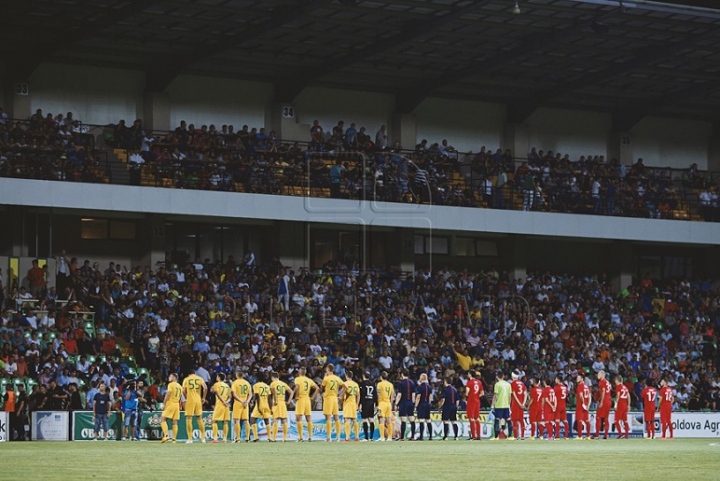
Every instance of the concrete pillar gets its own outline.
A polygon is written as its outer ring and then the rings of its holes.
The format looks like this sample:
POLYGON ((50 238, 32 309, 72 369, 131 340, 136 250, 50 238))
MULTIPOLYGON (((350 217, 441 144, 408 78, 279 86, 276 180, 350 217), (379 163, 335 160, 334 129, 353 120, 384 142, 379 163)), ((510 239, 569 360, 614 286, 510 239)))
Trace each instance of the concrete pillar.
POLYGON ((615 261, 614 271, 612 281, 613 291, 618 292, 632 284, 633 278, 633 265, 632 246, 630 242, 624 241, 613 242, 613 246, 610 250, 610 254, 615 261))
POLYGON ((632 137, 630 132, 611 132, 608 139, 607 146, 607 160, 617 159, 621 165, 633 165, 635 161, 633 154, 633 150, 632 137))
POLYGON ((162 92, 146 92, 143 96, 143 124, 146 130, 154 130, 167 131, 171 130, 170 119, 170 98, 169 94, 162 92))
POLYGON ((527 154, 530 150, 529 139, 529 127, 527 124, 507 123, 504 125, 502 150, 510 149, 514 157, 520 159, 526 158, 527 154))
POLYGON ((414 149, 416 144, 419 143, 417 136, 417 122, 415 114, 401 113, 396 113, 392 115, 389 131, 391 147, 395 142, 399 142, 403 149, 410 150, 414 149))
POLYGON ((414 239, 415 232, 410 229, 398 229, 397 234, 401 240, 400 247, 401 245, 400 254, 400 270, 404 272, 414 272, 415 268, 414 239))
POLYGON ((307 243, 308 232, 304 223, 296 222, 283 222, 273 229, 268 229, 268 235, 276 235, 279 241, 277 244, 279 248, 278 256, 280 261, 284 266, 288 266, 297 272, 300 267, 309 267, 309 252, 307 243))
POLYGON ((144 234, 144 238, 150 240, 144 245, 145 249, 142 254, 141 265, 149 265, 153 271, 157 270, 161 264, 165 262, 166 258, 166 239, 165 218, 159 215, 154 215, 142 221, 140 229, 144 234))
POLYGON ((720 122, 715 122, 713 125, 711 135, 709 142, 708 155, 708 161, 707 170, 714 172, 720 172, 720 122))
POLYGON ((512 279, 526 279, 527 275, 527 239, 523 236, 516 235, 512 237, 511 261, 510 271, 512 279))

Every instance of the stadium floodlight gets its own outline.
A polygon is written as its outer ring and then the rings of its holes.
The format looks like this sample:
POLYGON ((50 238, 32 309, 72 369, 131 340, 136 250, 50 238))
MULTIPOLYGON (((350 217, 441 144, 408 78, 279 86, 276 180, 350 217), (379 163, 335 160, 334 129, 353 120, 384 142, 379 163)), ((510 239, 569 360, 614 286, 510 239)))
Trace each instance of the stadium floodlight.
POLYGON ((513 14, 518 15, 522 13, 519 3, 519 1, 516 1, 513 8, 513 14))

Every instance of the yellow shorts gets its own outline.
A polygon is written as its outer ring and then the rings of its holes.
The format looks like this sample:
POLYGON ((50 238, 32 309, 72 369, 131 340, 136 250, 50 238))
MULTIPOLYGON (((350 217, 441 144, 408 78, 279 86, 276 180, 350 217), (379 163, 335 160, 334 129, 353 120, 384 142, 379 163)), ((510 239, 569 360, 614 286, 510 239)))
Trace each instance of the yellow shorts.
POLYGON ((161 415, 164 418, 176 421, 180 418, 180 408, 179 403, 168 403, 164 408, 161 415))
POLYGON ((222 421, 230 421, 230 410, 227 406, 221 405, 216 405, 213 413, 212 418, 213 422, 222 421))
POLYGON ((242 420, 247 421, 249 418, 249 408, 241 403, 236 401, 233 405, 232 416, 233 420, 242 420))
POLYGON ((296 416, 311 416, 311 403, 309 398, 301 398, 297 400, 295 411, 296 416))
POLYGON ((282 402, 272 407, 272 414, 274 418, 279 419, 287 419, 288 416, 287 411, 287 406, 285 402, 282 402))
POLYGON ((347 402, 343 404, 343 416, 345 420, 353 421, 357 421, 357 406, 355 402, 347 402))
POLYGON ((268 405, 260 405, 256 404, 251 414, 251 418, 260 419, 260 418, 264 419, 268 419, 272 417, 272 413, 268 405))
POLYGON ((323 414, 327 416, 330 415, 338 415, 339 413, 338 401, 337 397, 323 397, 323 414))
POLYGON ((378 417, 386 418, 388 419, 391 417, 392 413, 392 408, 390 403, 388 402, 381 402, 378 404, 379 414, 378 412, 378 417))
POLYGON ((193 401, 186 402, 184 411, 186 416, 202 416, 202 403, 193 401))

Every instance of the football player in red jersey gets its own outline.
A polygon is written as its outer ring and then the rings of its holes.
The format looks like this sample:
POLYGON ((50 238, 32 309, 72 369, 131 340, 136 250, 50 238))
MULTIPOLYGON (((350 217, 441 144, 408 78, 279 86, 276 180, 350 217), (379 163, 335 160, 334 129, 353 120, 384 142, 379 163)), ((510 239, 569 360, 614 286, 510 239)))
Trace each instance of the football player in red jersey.
POLYGON ((472 370, 468 372, 469 379, 466 385, 467 406, 466 410, 470 425, 470 440, 481 440, 481 424, 479 419, 480 409, 480 399, 484 394, 484 388, 481 380, 477 378, 477 373, 472 370))
POLYGON ((667 380, 663 379, 660 382, 661 389, 659 390, 660 404, 661 439, 666 439, 666 429, 669 429, 669 439, 674 439, 674 432, 671 419, 672 407, 674 400, 674 394, 672 389, 667 384, 667 380))
POLYGON ((560 436, 560 430, 561 424, 564 428, 565 436, 567 440, 569 437, 569 425, 567 419, 567 406, 566 402, 568 395, 568 387, 563 383, 560 375, 558 374, 555 379, 555 384, 554 389, 557 401, 557 407, 555 415, 556 431, 558 439, 560 436))
POLYGON ((554 431, 555 419, 555 414, 557 410, 557 397, 549 379, 546 379, 542 381, 544 386, 543 391, 543 417, 548 439, 553 439, 557 436, 554 431))
POLYGON ((529 420, 531 424, 531 439, 535 439, 536 435, 542 437, 542 397, 543 392, 539 382, 537 379, 531 379, 530 382, 531 387, 528 404, 529 416, 529 420))
POLYGON ((622 427, 624 426, 624 435, 625 439, 629 439, 629 423, 627 423, 630 394, 628 388, 623 382, 622 376, 617 375, 614 380, 616 388, 615 389, 616 394, 615 411, 615 421, 614 423, 618 433, 618 439, 623 438, 623 431, 622 427))
POLYGON ((610 410, 612 405, 611 398, 611 393, 612 389, 610 383, 605 378, 605 371, 601 370, 597 374, 599 392, 598 405, 596 415, 596 426, 595 437, 599 439, 604 421, 605 432, 604 439, 607 439, 610 425, 609 420, 610 410))
POLYGON ((648 440, 649 439, 655 439, 655 426, 656 402, 658 395, 658 390, 654 387, 648 384, 646 378, 642 378, 642 382, 645 387, 644 387, 641 393, 641 398, 643 403, 644 413, 644 422, 648 440))
POLYGON ((525 428, 524 419, 525 411, 524 409, 527 402, 527 389, 524 383, 520 379, 520 372, 516 370, 512 372, 511 393, 511 420, 515 439, 523 439, 525 434, 525 428))
POLYGON ((590 390, 585 383, 584 376, 578 374, 577 379, 576 402, 576 417, 578 434, 577 439, 583 439, 583 432, 585 429, 588 438, 591 435, 589 417, 589 410, 591 402, 591 395, 590 390))

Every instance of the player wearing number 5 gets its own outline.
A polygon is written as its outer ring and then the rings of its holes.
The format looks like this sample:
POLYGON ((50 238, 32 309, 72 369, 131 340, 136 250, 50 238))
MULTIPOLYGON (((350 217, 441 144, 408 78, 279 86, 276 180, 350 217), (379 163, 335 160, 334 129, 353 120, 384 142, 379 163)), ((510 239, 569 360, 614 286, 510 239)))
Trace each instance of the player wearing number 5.
POLYGON ((339 417, 339 408, 338 395, 342 387, 344 387, 344 383, 339 377, 334 374, 334 365, 328 364, 325 369, 325 375, 321 387, 323 395, 323 413, 326 419, 326 431, 327 435, 326 442, 332 442, 332 417, 335 421, 336 440, 340 442, 342 428, 339 417))
POLYGON ((227 442, 230 429, 230 408, 232 396, 230 387, 225 382, 225 373, 217 373, 216 378, 216 382, 213 386, 213 392, 215 393, 216 399, 212 420, 213 424, 212 429, 212 443, 218 443, 218 425, 223 422, 223 443, 227 442))
POLYGON ((232 396, 234 400, 232 416, 234 421, 235 437, 234 442, 239 442, 241 437, 241 423, 245 426, 245 441, 249 442, 250 433, 249 418, 249 406, 253 398, 252 386, 247 380, 243 379, 243 373, 239 368, 236 372, 236 378, 233 382, 231 388, 232 396))
POLYGON ((305 368, 300 368, 297 375, 294 380, 294 394, 296 402, 295 412, 296 416, 298 436, 298 441, 303 442, 303 425, 302 418, 304 417, 307 423, 308 431, 308 441, 312 441, 311 399, 315 398, 318 393, 319 388, 315 382, 305 376, 306 372, 305 368))
POLYGON ((287 405, 286 394, 290 393, 292 399, 292 389, 284 382, 279 380, 279 376, 277 372, 272 372, 271 377, 272 381, 270 387, 272 394, 273 403, 272 412, 274 419, 271 442, 275 442, 279 428, 279 422, 282 421, 283 427, 283 443, 287 440, 288 431, 287 410, 287 405))
POLYGON ((377 384, 378 400, 378 416, 380 436, 379 441, 390 441, 392 434, 392 427, 391 423, 392 417, 392 405, 394 398, 395 390, 393 384, 387 381, 388 373, 384 371, 381 374, 381 381, 377 384))
POLYGON ((163 434, 162 443, 166 442, 172 438, 173 444, 176 439, 172 436, 177 436, 178 428, 178 422, 180 411, 180 403, 182 395, 182 388, 177 381, 177 375, 172 372, 169 376, 169 382, 164 400, 164 408, 161 415, 161 427, 163 434), (168 429, 167 420, 171 420, 173 428, 170 434, 168 429))
POLYGON ((197 423, 200 430, 200 439, 204 444, 206 437, 205 426, 202 417, 202 409, 203 405, 206 401, 207 391, 207 386, 203 379, 195 374, 191 374, 184 379, 182 387, 185 398, 185 410, 187 433, 188 439, 185 444, 191 444, 194 438, 193 431, 193 418, 197 418, 197 423))

